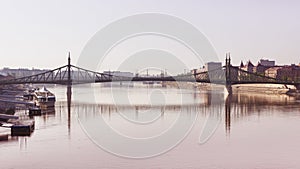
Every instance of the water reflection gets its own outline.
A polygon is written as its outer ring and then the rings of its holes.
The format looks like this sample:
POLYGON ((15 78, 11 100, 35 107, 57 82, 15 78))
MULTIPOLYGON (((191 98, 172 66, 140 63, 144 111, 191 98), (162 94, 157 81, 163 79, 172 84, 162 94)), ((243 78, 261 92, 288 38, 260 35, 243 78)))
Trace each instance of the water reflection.
POLYGON ((71 104, 72 92, 72 88, 69 84, 67 87, 67 107, 68 111, 67 109, 68 113, 68 132, 70 136, 71 122, 71 104))
MULTIPOLYGON (((296 159, 300 152, 294 147, 299 147, 299 132, 300 107, 299 102, 296 98, 285 95, 241 94, 234 94, 227 98, 222 91, 188 90, 184 91, 185 98, 180 105, 177 101, 151 105, 139 100, 137 103, 116 105, 108 101, 109 91, 103 90, 97 94, 98 99, 92 102, 85 97, 86 93, 81 91, 79 99, 73 96, 67 96, 65 87, 50 88, 56 94, 58 99, 55 106, 55 111, 34 117, 36 123, 35 130, 30 137, 12 137, 8 140, 0 142, 1 153, 4 154, 2 168, 38 168, 42 168, 45 161, 49 162, 49 168, 71 168, 75 166, 79 168, 143 168, 153 164, 159 168, 184 168, 189 165, 193 168, 237 168, 234 164, 249 166, 248 168, 287 168, 287 164, 294 162, 294 167, 289 168, 299 168, 300 164, 296 159), (95 120, 99 117, 103 117, 104 121, 117 131, 125 135, 141 138, 152 136, 169 129, 180 115, 182 122, 191 123, 196 115, 198 117, 192 130, 183 142, 176 148, 161 157, 144 160, 129 160, 116 157, 97 148, 85 134, 78 122, 79 114, 86 121, 95 120), (199 145, 197 141, 199 134, 210 140, 206 145, 199 145), (205 126, 205 118, 210 123, 214 124, 210 126, 205 126), (217 129, 213 128, 217 124, 217 129), (15 163, 15 159, 20 162, 15 163), (201 133, 200 129, 205 130, 201 133)), ((168 91, 166 97, 175 97, 178 90, 160 89, 168 91)), ((146 89, 138 89, 137 95, 142 95, 146 89)), ((142 97, 131 97, 135 99, 146 98, 142 97)), ((73 88, 73 94, 79 91, 73 88)))
MULTIPOLYGON (((47 112, 39 117, 35 117, 41 126, 37 126, 38 129, 47 126, 55 125, 64 124, 64 120, 66 120, 68 130, 68 134, 70 137, 71 131, 72 117, 79 115, 84 119, 92 119, 100 115, 104 117, 107 122, 120 122, 121 118, 129 123, 144 124, 142 125, 153 123, 159 121, 171 121, 175 119, 171 114, 183 113, 187 118, 191 117, 195 114, 199 114, 201 118, 206 117, 211 119, 210 123, 216 123, 212 125, 215 126, 223 119, 223 123, 226 133, 229 134, 232 129, 232 123, 244 120, 249 120, 246 118, 254 115, 259 118, 262 112, 263 114, 269 116, 275 115, 274 113, 288 116, 292 114, 295 115, 299 115, 297 110, 300 110, 299 101, 294 97, 283 95, 250 94, 242 93, 238 94, 226 95, 222 92, 218 91, 190 91, 191 97, 195 101, 181 104, 150 105, 144 104, 119 105, 103 103, 83 103, 79 101, 72 101, 71 87, 68 87, 66 101, 57 101, 55 109, 43 110, 47 112), (66 119, 62 117, 65 112, 68 114, 66 119)), ((8 141, 14 141, 18 140, 18 137, 9 137, 8 141)), ((209 128, 207 132, 211 134, 214 130, 213 128, 209 128)), ((24 137, 20 137, 24 142, 24 137)), ((204 137, 209 137, 208 135, 204 137)))
POLYGON ((68 104, 68 127, 70 131, 71 120, 70 115, 72 111, 80 114, 80 116, 86 119, 94 118, 100 115, 102 116, 106 116, 108 121, 114 121, 117 116, 113 114, 118 114, 126 120, 129 116, 130 118, 129 122, 139 121, 143 121, 143 117, 147 119, 146 111, 149 114, 158 114, 160 120, 167 120, 168 114, 177 112, 184 113, 188 116, 192 113, 200 114, 201 117, 212 116, 217 121, 216 119, 223 119, 226 133, 230 134, 232 123, 239 120, 244 120, 248 117, 254 115, 259 117, 261 112, 270 116, 275 112, 284 114, 288 111, 299 110, 299 104, 295 97, 285 95, 259 94, 248 94, 244 93, 227 95, 222 92, 205 91, 203 92, 192 92, 192 95, 195 100, 202 100, 199 102, 178 104, 156 105, 140 105, 142 104, 134 105, 135 104, 127 105, 102 104, 74 102, 71 107, 71 97, 68 97, 67 106, 68 104), (267 110, 267 114, 264 110, 267 110))
POLYGON ((232 95, 230 95, 226 98, 225 107, 225 126, 226 132, 230 134, 231 120, 231 101, 232 95))
MULTIPOLYGON (((226 133, 229 134, 232 129, 232 123, 243 120, 247 120, 247 117, 254 115, 259 118, 262 112, 266 116, 271 116, 275 110, 283 115, 289 115, 292 113, 298 115, 296 110, 300 111, 299 101, 294 97, 283 95, 250 94, 243 93, 226 96, 223 92, 217 91, 192 91, 191 94, 193 99, 198 101, 183 104, 145 105, 137 104, 125 105, 84 103, 76 101, 76 100, 72 102, 71 88, 67 87, 67 102, 62 101, 56 102, 56 108, 51 110, 43 110, 48 112, 37 118, 42 119, 45 127, 54 121, 59 121, 64 124, 63 120, 61 116, 66 112, 67 114, 67 118, 68 136, 71 133, 72 113, 79 114, 82 118, 89 119, 94 118, 100 115, 110 122, 121 119, 114 114, 118 115, 122 118, 132 123, 139 122, 138 124, 149 124, 156 121, 167 121, 171 119, 170 114, 183 113, 188 117, 195 113, 202 115, 199 117, 204 117, 211 116, 216 122, 219 119, 223 119, 223 123, 226 133), (152 121, 148 121, 150 117, 152 121), (54 112, 60 112, 57 114, 54 112)), ((8 141, 14 141, 18 140, 18 137, 9 137, 8 141)))
POLYGON ((286 95, 282 95, 260 94, 251 94, 242 93, 238 94, 234 94, 226 98, 225 107, 225 125, 226 131, 230 132, 230 129, 232 121, 236 121, 247 120, 247 117, 254 115, 258 117, 258 119, 262 112, 264 116, 271 116, 275 114, 279 114, 283 115, 290 116, 292 112, 298 114, 297 112, 300 106, 295 97, 293 97, 286 95))

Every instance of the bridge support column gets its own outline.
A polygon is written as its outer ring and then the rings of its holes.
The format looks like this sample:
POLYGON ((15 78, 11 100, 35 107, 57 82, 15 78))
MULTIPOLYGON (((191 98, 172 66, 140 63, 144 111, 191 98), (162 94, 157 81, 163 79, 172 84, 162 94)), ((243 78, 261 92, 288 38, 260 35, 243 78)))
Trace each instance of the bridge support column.
POLYGON ((226 88, 229 95, 233 94, 232 93, 232 86, 230 85, 226 85, 226 88))
POLYGON ((68 115, 68 131, 70 135, 71 121, 71 105, 72 89, 72 85, 71 70, 71 64, 70 53, 69 51, 68 62, 68 75, 67 90, 67 99, 68 115))
POLYGON ((225 62, 226 66, 225 64, 226 68, 225 73, 226 79, 226 83, 225 81, 226 88, 228 92, 229 95, 233 94, 232 93, 232 88, 231 84, 232 86, 231 79, 231 64, 230 53, 226 53, 226 58, 225 62))
POLYGON ((300 84, 294 86, 296 87, 299 92, 300 90, 300 84))
POLYGON ((69 87, 69 84, 71 87, 72 83, 71 72, 71 62, 70 53, 69 51, 68 58, 68 63, 67 67, 68 69, 68 83, 67 81, 69 87))

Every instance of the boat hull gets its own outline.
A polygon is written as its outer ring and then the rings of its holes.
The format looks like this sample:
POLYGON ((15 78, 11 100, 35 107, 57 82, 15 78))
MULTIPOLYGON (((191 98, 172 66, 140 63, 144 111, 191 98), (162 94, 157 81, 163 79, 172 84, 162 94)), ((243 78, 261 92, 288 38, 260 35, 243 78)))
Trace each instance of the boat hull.
POLYGON ((43 102, 36 101, 36 105, 40 107, 41 109, 45 109, 54 108, 55 106, 55 101, 51 101, 43 102))

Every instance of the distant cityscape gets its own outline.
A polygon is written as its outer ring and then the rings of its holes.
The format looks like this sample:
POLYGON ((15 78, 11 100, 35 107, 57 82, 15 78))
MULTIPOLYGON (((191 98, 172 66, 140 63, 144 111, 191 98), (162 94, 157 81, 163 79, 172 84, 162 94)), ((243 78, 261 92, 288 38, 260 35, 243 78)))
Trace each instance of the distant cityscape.
MULTIPOLYGON (((257 74, 270 77, 279 80, 293 80, 295 81, 300 80, 300 62, 298 65, 294 64, 288 65, 276 65, 275 61, 266 59, 260 59, 256 65, 254 65, 249 59, 245 64, 242 60, 239 66, 235 66, 243 70, 248 72, 257 74)), ((202 67, 198 69, 194 69, 190 71, 192 74, 204 72, 208 71, 209 72, 222 69, 222 63, 220 62, 208 62, 202 67)), ((238 72, 232 72, 233 74, 238 72)))
POLYGON ((22 77, 29 76, 41 73, 43 73, 50 70, 46 69, 36 69, 32 68, 32 69, 23 68, 19 68, 15 69, 6 67, 0 70, 0 77, 11 77, 18 78, 22 77))
POLYGON ((280 66, 275 64, 275 61, 271 61, 262 59, 258 63, 257 65, 253 65, 250 60, 244 65, 242 61, 239 67, 246 71, 255 73, 267 76, 278 79, 279 80, 299 80, 300 78, 300 64, 296 65, 297 64, 286 65, 280 66))

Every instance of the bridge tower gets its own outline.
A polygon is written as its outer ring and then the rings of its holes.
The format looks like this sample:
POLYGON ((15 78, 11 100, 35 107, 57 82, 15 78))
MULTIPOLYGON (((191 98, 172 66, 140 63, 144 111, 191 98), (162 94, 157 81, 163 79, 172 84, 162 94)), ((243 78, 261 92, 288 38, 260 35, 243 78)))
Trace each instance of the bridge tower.
POLYGON ((232 94, 231 77, 231 62, 230 53, 226 53, 225 68, 226 83, 225 81, 226 88, 227 90, 230 95, 232 94))
POLYGON ((72 90, 71 85, 72 87, 72 83, 71 70, 71 64, 70 51, 68 54, 68 59, 67 72, 68 70, 67 74, 68 72, 67 88, 67 97, 68 101, 71 100, 72 90))
POLYGON ((71 64, 70 51, 68 54, 68 65, 67 66, 68 70, 67 68, 68 72, 68 81, 67 84, 68 82, 68 86, 71 85, 72 85, 71 72, 71 64))

